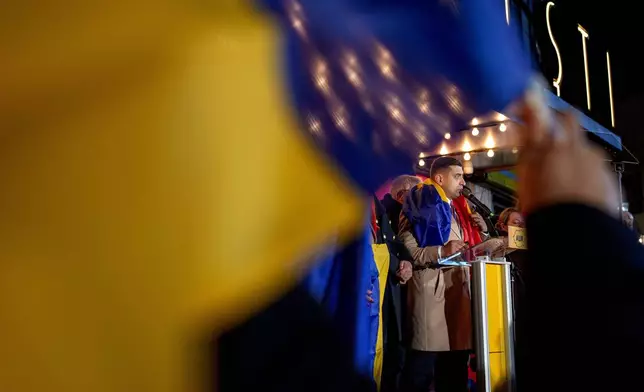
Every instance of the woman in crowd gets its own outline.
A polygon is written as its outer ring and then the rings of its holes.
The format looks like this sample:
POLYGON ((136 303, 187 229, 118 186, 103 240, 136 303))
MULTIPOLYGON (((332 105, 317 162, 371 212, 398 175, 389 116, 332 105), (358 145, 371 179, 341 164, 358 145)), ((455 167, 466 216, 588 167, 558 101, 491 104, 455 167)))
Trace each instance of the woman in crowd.
MULTIPOLYGON (((525 282, 523 272, 527 258, 527 252, 524 250, 509 250, 506 255, 508 261, 512 262, 513 288, 513 297, 515 312, 521 302, 522 298, 525 293, 525 282)), ((509 233, 509 227, 525 228, 525 220, 518 208, 510 207, 502 211, 495 226, 499 236, 504 238, 507 244, 509 233)))
POLYGON ((522 228, 525 227, 525 221, 523 216, 520 211, 516 208, 510 207, 502 211, 495 227, 500 236, 508 236, 508 226, 513 226, 522 228))

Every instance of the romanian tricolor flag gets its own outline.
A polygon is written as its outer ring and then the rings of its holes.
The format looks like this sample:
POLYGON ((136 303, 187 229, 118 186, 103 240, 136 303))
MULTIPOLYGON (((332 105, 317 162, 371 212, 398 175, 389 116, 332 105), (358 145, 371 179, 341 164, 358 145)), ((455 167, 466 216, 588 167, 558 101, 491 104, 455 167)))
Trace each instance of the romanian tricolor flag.
POLYGON ((454 130, 477 114, 501 109, 523 93, 531 73, 512 29, 506 25, 502 0, 360 1, 356 0, 212 1, 166 0, 63 1, 35 5, 28 1, 3 1, 0 76, 0 117, 3 123, 0 144, 0 348, 0 391, 19 392, 202 391, 203 352, 197 343, 211 332, 233 324, 274 299, 302 275, 319 248, 332 236, 344 245, 364 231, 364 198, 388 177, 407 171, 418 152, 434 145, 447 130, 454 130))

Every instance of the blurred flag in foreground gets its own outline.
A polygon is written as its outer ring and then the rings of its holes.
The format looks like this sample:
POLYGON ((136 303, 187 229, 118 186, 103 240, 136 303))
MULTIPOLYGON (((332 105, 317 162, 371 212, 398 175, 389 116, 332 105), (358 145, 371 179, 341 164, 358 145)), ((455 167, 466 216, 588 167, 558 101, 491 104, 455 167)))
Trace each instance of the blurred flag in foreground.
POLYGON ((346 244, 364 225, 364 196, 386 178, 407 170, 416 153, 473 115, 502 107, 520 95, 528 79, 527 67, 503 19, 502 1, 346 1, 256 2, 240 0, 205 2, 178 0, 115 0, 107 7, 100 3, 67 1, 36 8, 29 2, 10 0, 3 5, 0 75, 0 113, 3 123, 0 163, 0 325, 0 391, 105 392, 131 390, 166 392, 202 390, 200 343, 210 332, 239 320, 275 298, 297 277, 297 271, 331 234, 346 244))

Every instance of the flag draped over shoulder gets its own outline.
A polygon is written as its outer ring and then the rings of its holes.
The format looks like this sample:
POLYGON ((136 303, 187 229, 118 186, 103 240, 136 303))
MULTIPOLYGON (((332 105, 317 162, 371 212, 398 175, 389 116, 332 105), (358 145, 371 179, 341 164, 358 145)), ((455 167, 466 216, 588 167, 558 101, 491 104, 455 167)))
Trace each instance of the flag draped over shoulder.
POLYGON ((419 184, 409 192, 403 204, 402 212, 409 221, 412 227, 412 233, 420 247, 445 245, 448 241, 451 229, 451 209, 449 201, 441 187, 430 179, 426 179, 423 183, 419 184))

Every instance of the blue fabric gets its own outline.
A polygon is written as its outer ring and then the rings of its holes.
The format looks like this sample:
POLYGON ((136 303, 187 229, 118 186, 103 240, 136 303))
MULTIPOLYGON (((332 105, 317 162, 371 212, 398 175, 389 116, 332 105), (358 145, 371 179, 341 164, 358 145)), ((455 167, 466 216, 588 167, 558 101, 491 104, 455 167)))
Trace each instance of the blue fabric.
POLYGON ((303 130, 365 191, 372 192, 388 178, 408 171, 420 152, 434 151, 444 139, 444 133, 458 131, 474 117, 496 110, 500 111, 524 92, 532 73, 530 63, 519 42, 518 29, 506 25, 503 1, 495 0, 255 0, 276 15, 284 35, 284 77, 303 130))
POLYGON ((355 369, 361 374, 370 379, 373 375, 373 363, 375 356, 375 347, 377 336, 379 303, 369 304, 366 299, 366 292, 371 289, 376 300, 379 292, 378 281, 378 274, 370 244, 371 229, 367 224, 367 229, 362 236, 345 247, 335 252, 315 265, 304 279, 304 284, 312 294, 324 307, 338 330, 349 332, 353 345, 355 369), (374 308, 375 310, 375 326, 374 323, 374 308))
MULTIPOLYGON (((373 303, 367 303, 369 310, 369 352, 369 367, 364 369, 365 371, 369 370, 371 375, 373 373, 377 346, 377 342, 379 323, 379 317, 381 308, 380 299, 380 291, 386 289, 379 286, 379 272, 375 260, 372 247, 370 245, 367 249, 370 257, 372 261, 369 265, 370 289, 372 292, 373 303)), ((368 236, 372 236, 370 232, 368 236)))
POLYGON ((451 228, 451 222, 452 216, 450 203, 444 200, 441 196, 434 185, 423 183, 421 186, 413 188, 408 194, 404 201, 402 211, 404 215, 409 221, 412 227, 412 233, 420 247, 445 245, 449 239, 451 228))
POLYGON ((305 280, 306 286, 313 297, 320 303, 324 305, 329 314, 335 314, 337 311, 339 300, 340 277, 342 272, 342 253, 337 254, 332 253, 315 265, 309 272, 305 280))

